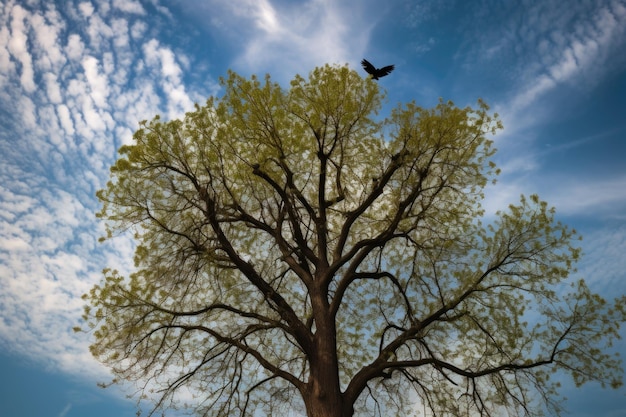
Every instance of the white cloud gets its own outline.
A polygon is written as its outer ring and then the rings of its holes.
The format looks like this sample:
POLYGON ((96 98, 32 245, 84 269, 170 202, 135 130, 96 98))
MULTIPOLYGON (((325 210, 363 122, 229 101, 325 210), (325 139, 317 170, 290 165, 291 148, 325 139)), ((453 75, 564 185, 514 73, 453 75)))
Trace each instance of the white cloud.
POLYGON ((16 195, 0 183, 0 206, 3 210, 0 210, 0 216, 10 223, 14 221, 16 215, 25 211, 33 204, 35 200, 32 197, 24 195, 16 195))
POLYGON ((74 33, 69 35, 66 47, 66 52, 68 57, 74 61, 78 61, 83 55, 85 47, 80 35, 74 33))
POLYGON ((281 28, 279 24, 276 11, 269 1, 265 0, 256 1, 252 0, 248 0, 241 2, 247 6, 243 7, 238 7, 236 10, 240 12, 249 12, 258 28, 272 35, 275 35, 281 32, 281 28))
POLYGON ((88 35, 89 42, 89 46, 95 50, 99 50, 104 47, 106 47, 108 40, 114 36, 114 32, 110 25, 105 22, 101 16, 97 15, 92 15, 89 19, 89 23, 86 32, 88 35))
POLYGON ((8 44, 10 37, 9 29, 5 26, 6 27, 0 27, 0 87, 5 83, 8 77, 10 72, 14 70, 12 62, 11 63, 10 53, 8 50, 8 44))
MULTIPOLYGON (((112 2, 114 10, 107 10, 110 0, 80 3, 77 8, 70 2, 52 3, 33 0, 23 7, 9 3, 0 5, 0 110, 9 116, 0 127, 1 154, 0 187, 0 288, 0 345, 67 372, 103 376, 103 368, 92 359, 88 351, 89 335, 72 333, 71 328, 79 324, 83 301, 79 297, 101 278, 101 269, 108 265, 127 272, 132 264, 133 243, 123 236, 112 244, 101 245, 96 242, 102 234, 102 225, 96 222, 94 212, 98 207, 94 194, 108 178, 108 169, 120 144, 128 142, 139 121, 164 112, 178 116, 192 108, 193 102, 183 79, 184 71, 193 61, 160 42, 150 44, 151 65, 143 65, 142 46, 150 42, 144 36, 157 32, 154 20, 146 21, 146 11, 136 2, 112 2)), ((194 98, 203 97, 199 89, 194 98)))
POLYGON ((485 198, 481 205, 485 211, 485 216, 489 219, 493 218, 496 212, 504 210, 511 204, 515 204, 519 203, 520 194, 527 194, 525 188, 517 182, 509 182, 507 183, 500 183, 488 186, 485 191, 485 198))
POLYGON ((37 130, 38 128, 36 112, 36 108, 35 104, 30 97, 23 96, 18 99, 19 100, 15 103, 17 108, 20 112, 21 120, 24 123, 25 127, 29 128, 33 130, 37 130))
POLYGON ((71 136, 75 133, 73 122, 71 118, 70 112, 67 106, 63 104, 57 105, 57 111, 60 123, 63 128, 66 135, 71 136))
POLYGON ((65 417, 71 409, 72 408, 72 404, 70 403, 69 402, 59 414, 58 417, 65 417))
POLYGON ((97 58, 92 56, 88 56, 83 59, 82 64, 87 82, 89 86, 90 96, 96 106, 103 108, 107 108, 107 99, 109 94, 108 81, 106 76, 100 73, 100 66, 97 58))
POLYGON ((138 1, 126 0, 113 0, 113 7, 127 13, 137 14, 140 15, 145 15, 146 13, 142 5, 138 1))
POLYGON ((81 14, 85 17, 91 17, 95 11, 93 6, 90 2, 86 1, 88 2, 81 2, 78 7, 81 14))
POLYGON ((44 78, 48 100, 52 103, 59 104, 62 100, 62 96, 60 87, 57 76, 54 74, 49 72, 44 74, 44 78))
POLYGON ((180 66, 177 59, 171 49, 161 46, 156 39, 152 39, 144 45, 143 49, 146 63, 149 68, 159 76, 162 80, 163 91, 169 100, 167 104, 168 108, 167 114, 168 118, 174 118, 181 117, 187 111, 193 108, 193 101, 186 91, 186 87, 182 83, 182 75, 183 71, 180 66))
POLYGON ((60 31, 65 29, 64 25, 56 11, 49 11, 45 17, 41 15, 32 15, 30 20, 35 40, 36 47, 39 53, 39 56, 36 62, 39 70, 43 71, 58 70, 65 63, 66 59, 63 55, 58 44, 58 36, 60 31), (46 23, 48 18, 51 24, 46 23))
POLYGON ((30 93, 34 91, 36 87, 34 81, 34 76, 32 59, 28 51, 27 42, 28 35, 27 34, 26 22, 27 12, 20 6, 18 5, 13 7, 11 14, 11 36, 8 45, 8 49, 17 61, 19 61, 21 68, 20 82, 25 91, 30 93))
POLYGON ((144 53, 146 57, 146 62, 151 66, 160 66, 161 74, 164 78, 170 78, 172 81, 176 82, 180 81, 181 69, 177 63, 173 53, 169 48, 161 47, 159 43, 156 39, 152 39, 144 45, 144 53))
POLYGON ((24 251, 30 249, 30 245, 24 239, 17 237, 10 237, 0 241, 0 250, 15 252, 24 251))
MULTIPOLYGON (((547 69, 550 74, 552 83, 549 87, 553 87, 558 82, 566 80, 576 73, 579 67, 579 60, 575 56, 575 50, 580 48, 577 46, 582 44, 576 42, 572 48, 566 49, 563 55, 563 59, 558 64, 547 69)), ((546 76, 541 78, 547 78, 546 76)))
MULTIPOLYGON (((555 87, 557 83, 553 78, 543 74, 533 81, 533 83, 528 85, 521 91, 508 103, 514 112, 518 112, 528 107, 532 103, 536 101, 538 97, 539 97, 555 87)), ((505 112, 504 117, 507 118, 513 118, 505 112)))
POLYGON ((137 21, 132 24, 130 31, 132 38, 136 40, 141 38, 145 35, 147 28, 147 24, 141 21, 137 21))
POLYGON ((9 348, 27 355, 57 362, 60 356, 69 351, 78 356, 73 363, 56 363, 55 367, 79 374, 81 367, 99 368, 89 363, 86 347, 87 340, 78 341, 71 333, 71 327, 77 324, 82 308, 81 294, 87 291, 97 275, 97 265, 93 263, 97 237, 94 232, 87 232, 84 227, 91 228, 93 212, 77 200, 76 196, 61 190, 38 188, 34 199, 5 189, 3 193, 10 201, 21 202, 18 207, 1 207, 11 211, 13 218, 10 226, 5 222, 0 223, 0 232, 4 243, 0 249, 0 274, 3 290, 0 299, 3 320, 0 320, 0 338, 9 343, 9 348), (7 231, 14 236, 10 239, 5 239, 7 231))
POLYGON ((114 47, 121 48, 129 46, 129 36, 128 21, 125 19, 114 19, 112 22, 112 28, 115 35, 114 38, 114 47))

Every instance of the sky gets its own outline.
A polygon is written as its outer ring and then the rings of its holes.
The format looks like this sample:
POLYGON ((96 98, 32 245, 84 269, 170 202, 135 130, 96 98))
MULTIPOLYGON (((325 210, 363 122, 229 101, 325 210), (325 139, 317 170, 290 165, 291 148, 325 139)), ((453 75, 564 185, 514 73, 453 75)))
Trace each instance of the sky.
MULTIPOLYGON (((575 277, 585 277, 592 289, 609 299, 626 293, 626 0, 385 0, 89 0, 85 1, 3 0, 0 4, 0 375, 0 417, 134 417, 135 402, 126 398, 128 390, 98 388, 95 383, 109 379, 107 371, 89 355, 90 334, 71 332, 80 322, 83 303, 80 297, 99 281, 104 266, 130 271, 134 243, 124 237, 98 244, 104 226, 93 215, 100 208, 94 193, 105 185, 119 146, 130 143, 139 122, 159 114, 166 119, 178 118, 211 95, 220 95, 219 79, 229 68, 245 76, 269 74, 284 87, 297 74, 305 76, 316 66, 342 63, 362 72, 359 63, 365 57, 377 66, 395 64, 395 71, 379 81, 388 96, 383 113, 399 103, 414 100, 422 106, 433 106, 440 97, 465 107, 482 97, 501 117, 505 129, 495 137, 497 165, 503 170, 497 184, 488 188, 484 205, 488 215, 519 201, 519 195, 537 193, 557 209, 557 218, 581 232, 584 255, 575 277)), ((591 384, 578 389, 564 385, 569 417, 626 417, 626 389, 606 390, 591 384)), ((614 348, 626 355, 626 342, 620 341, 614 348)))

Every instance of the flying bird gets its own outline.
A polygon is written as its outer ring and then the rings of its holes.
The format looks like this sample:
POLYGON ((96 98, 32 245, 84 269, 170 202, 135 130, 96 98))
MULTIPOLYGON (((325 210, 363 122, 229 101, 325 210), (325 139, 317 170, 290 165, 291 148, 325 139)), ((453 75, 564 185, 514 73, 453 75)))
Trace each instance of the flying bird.
POLYGON ((380 68, 377 68, 364 58, 361 62, 363 67, 367 73, 371 74, 373 79, 377 80, 381 77, 385 76, 392 72, 394 68, 394 65, 391 65, 380 68))

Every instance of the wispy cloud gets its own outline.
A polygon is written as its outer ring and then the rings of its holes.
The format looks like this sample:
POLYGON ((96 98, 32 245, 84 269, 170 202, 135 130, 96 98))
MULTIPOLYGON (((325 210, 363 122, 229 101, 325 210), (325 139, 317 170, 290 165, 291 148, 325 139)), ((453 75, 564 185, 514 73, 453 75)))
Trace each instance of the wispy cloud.
POLYGON ((509 204, 518 202, 521 194, 527 195, 537 193, 544 200, 556 208, 559 215, 583 217, 592 217, 594 221, 611 220, 626 220, 626 176, 620 175, 615 177, 583 178, 560 175, 545 177, 543 173, 529 172, 520 176, 518 171, 516 175, 510 176, 493 186, 488 186, 484 206, 487 215, 491 215, 500 210, 505 209, 509 204))
POLYGON ((558 208, 560 213, 568 215, 587 215, 592 212, 597 219, 602 217, 626 220, 626 179, 626 175, 615 178, 604 178, 593 180, 586 180, 574 179, 557 183, 558 179, 554 184, 544 184, 542 188, 550 190, 549 202, 558 208))
POLYGON ((72 404, 70 403, 69 402, 59 414, 58 417, 64 417, 68 414, 72 407, 72 404))
POLYGON ((181 3, 190 15, 201 14, 211 21, 211 29, 216 30, 220 37, 231 43, 237 52, 233 60, 233 68, 246 73, 264 73, 271 68, 273 75, 290 80, 295 73, 307 72, 312 68, 328 62, 341 64, 351 61, 358 62, 368 42, 371 30, 382 15, 372 15, 371 10, 384 11, 380 4, 369 1, 355 2, 320 0, 308 0, 295 3, 290 3, 267 0, 212 0, 208 2, 196 1, 186 1, 181 3))
POLYGON ((626 286, 623 282, 624 272, 626 269, 626 259, 623 255, 626 251, 626 227, 623 223, 620 226, 591 232, 585 234, 582 243, 585 249, 582 264, 578 273, 592 284, 595 290, 611 296, 618 296, 624 292, 615 290, 626 288, 626 286))
POLYGON ((549 154, 554 155, 621 133, 615 130, 573 139, 558 138, 561 142, 553 143, 554 138, 546 138, 544 126, 556 117, 563 117, 560 106, 553 105, 564 94, 575 94, 592 89, 611 71, 623 69, 626 57, 619 57, 626 43, 626 2, 622 0, 604 0, 592 2, 571 2, 549 1, 501 4, 497 6, 490 2, 483 2, 483 8, 477 11, 476 18, 484 18, 496 7, 499 15, 508 17, 505 32, 500 29, 477 31, 467 44, 468 51, 464 57, 467 67, 478 67, 494 72, 494 77, 507 80, 505 89, 495 93, 498 99, 493 109, 501 115, 505 129, 495 139, 500 150, 497 156, 503 173, 498 185, 489 189, 486 202, 487 212, 493 212, 518 199, 519 194, 539 193, 541 197, 557 207, 558 212, 565 215, 584 216, 592 211, 602 219, 617 218, 626 207, 626 190, 623 173, 605 177, 588 178, 581 175, 562 175, 546 177, 543 164, 549 154))
POLYGON ((498 43, 498 53, 491 53, 493 59, 497 59, 503 48, 511 48, 515 44, 517 49, 522 51, 518 57, 519 70, 514 74, 515 80, 513 94, 498 106, 498 111, 502 114, 509 129, 516 127, 521 119, 532 122, 551 115, 542 105, 535 112, 529 107, 558 87, 565 85, 583 89, 584 85, 593 86, 608 71, 613 70, 608 63, 614 61, 615 54, 619 54, 626 37, 626 3, 621 0, 612 0, 587 3, 575 2, 538 2, 522 13, 521 23, 513 26, 512 31, 519 35, 512 37, 506 37, 498 43))

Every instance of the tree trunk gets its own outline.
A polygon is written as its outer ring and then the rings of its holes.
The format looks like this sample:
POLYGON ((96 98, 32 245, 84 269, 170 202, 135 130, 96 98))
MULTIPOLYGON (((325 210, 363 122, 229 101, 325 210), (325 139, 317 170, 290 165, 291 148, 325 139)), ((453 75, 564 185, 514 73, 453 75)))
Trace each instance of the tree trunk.
POLYGON ((352 405, 345 407, 340 387, 336 341, 336 331, 334 319, 329 313, 330 309, 325 296, 312 296, 312 301, 315 319, 314 350, 310 358, 310 374, 307 388, 304 398, 308 417, 351 417, 353 413, 352 405))

